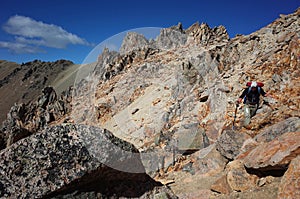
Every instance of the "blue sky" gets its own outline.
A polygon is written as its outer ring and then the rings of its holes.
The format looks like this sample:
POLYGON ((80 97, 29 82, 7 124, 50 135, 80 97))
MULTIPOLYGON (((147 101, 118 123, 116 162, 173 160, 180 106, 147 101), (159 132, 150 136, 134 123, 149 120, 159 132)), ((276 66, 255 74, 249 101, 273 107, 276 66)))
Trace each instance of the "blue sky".
MULTIPOLYGON (((197 21, 206 23, 211 27, 224 25, 228 32, 231 38, 238 34, 249 34, 267 25, 279 17, 279 14, 288 14, 294 12, 300 5, 300 0, 221 0, 217 1, 209 0, 205 1, 195 0, 181 0, 165 1, 159 0, 143 1, 139 0, 123 1, 103 1, 97 0, 75 1, 53 0, 49 1, 43 0, 6 0, 1 3, 0 12, 0 59, 21 63, 38 59, 45 61, 55 61, 59 59, 67 59, 79 64, 82 63, 92 50, 100 43, 109 38, 113 38, 118 39, 124 35, 120 33, 133 29, 144 30, 140 28, 147 27, 169 27, 181 21, 185 29, 197 21), (113 36, 119 34, 119 38, 113 36)), ((156 30, 152 28, 146 30, 156 30)))

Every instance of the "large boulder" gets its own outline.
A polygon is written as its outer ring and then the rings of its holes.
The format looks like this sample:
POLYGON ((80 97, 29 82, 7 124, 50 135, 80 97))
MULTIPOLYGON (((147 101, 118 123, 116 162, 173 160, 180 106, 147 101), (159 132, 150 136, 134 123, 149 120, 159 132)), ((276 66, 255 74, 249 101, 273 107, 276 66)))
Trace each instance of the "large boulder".
POLYGON ((225 157, 230 160, 232 160, 236 158, 239 154, 244 142, 251 137, 249 135, 240 133, 236 131, 230 130, 225 130, 221 136, 219 137, 217 142, 216 143, 216 147, 219 152, 225 157))
POLYGON ((287 119, 277 123, 263 130, 261 133, 254 137, 255 141, 260 142, 269 142, 274 139, 288 132, 296 132, 300 131, 300 119, 297 117, 291 117, 287 119))
POLYGON ((291 160, 300 154, 300 132, 289 132, 291 133, 286 133, 269 142, 261 143, 246 155, 244 159, 244 163, 247 168, 265 170, 286 170, 287 165, 289 164, 291 160))
POLYGON ((119 139, 106 130, 90 126, 66 124, 47 128, 40 133, 37 133, 20 141, 1 151, 0 156, 0 197, 21 198, 28 198, 48 196, 53 196, 72 191, 88 187, 105 195, 116 195, 128 197, 137 197, 152 189, 160 184, 151 179, 148 175, 144 174, 145 171, 140 159, 139 153, 133 145, 119 139), (125 187, 122 182, 128 182, 125 187), (135 188, 128 189, 128 186, 135 188))
POLYGON ((217 145, 213 144, 197 152, 192 155, 196 160, 193 165, 194 168, 197 173, 207 176, 212 176, 222 172, 226 166, 228 162, 228 160, 219 153, 216 149, 216 146, 217 145))

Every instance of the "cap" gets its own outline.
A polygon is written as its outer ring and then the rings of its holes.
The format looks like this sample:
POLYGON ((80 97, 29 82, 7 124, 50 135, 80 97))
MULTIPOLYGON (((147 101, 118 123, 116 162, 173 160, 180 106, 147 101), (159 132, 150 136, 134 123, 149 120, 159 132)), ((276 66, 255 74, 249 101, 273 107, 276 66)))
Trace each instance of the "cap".
POLYGON ((257 87, 257 83, 255 81, 251 83, 251 87, 257 87))

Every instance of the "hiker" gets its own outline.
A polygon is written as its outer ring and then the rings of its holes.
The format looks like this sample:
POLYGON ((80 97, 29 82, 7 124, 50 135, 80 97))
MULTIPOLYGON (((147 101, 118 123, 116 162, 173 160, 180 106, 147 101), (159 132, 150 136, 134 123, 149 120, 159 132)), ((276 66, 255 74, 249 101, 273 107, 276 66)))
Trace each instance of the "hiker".
POLYGON ((259 105, 260 95, 265 96, 263 97, 271 96, 271 95, 265 92, 262 87, 264 85, 261 83, 260 82, 258 86, 258 83, 254 81, 251 84, 248 88, 246 88, 240 96, 237 101, 237 105, 243 101, 244 100, 245 107, 244 108, 244 114, 245 118, 244 123, 244 127, 249 128, 249 126, 251 118, 252 117, 255 115, 259 105))

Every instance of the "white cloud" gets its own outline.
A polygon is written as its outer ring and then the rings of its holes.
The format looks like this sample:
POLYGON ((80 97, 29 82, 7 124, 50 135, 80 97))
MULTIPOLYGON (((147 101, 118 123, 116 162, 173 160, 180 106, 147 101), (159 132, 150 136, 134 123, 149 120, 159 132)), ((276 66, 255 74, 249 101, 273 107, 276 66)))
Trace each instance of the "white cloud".
POLYGON ((40 46, 55 48, 66 48, 70 44, 77 45, 75 44, 82 45, 91 45, 90 43, 76 35, 68 32, 61 27, 53 24, 47 24, 40 21, 37 21, 31 18, 23 16, 16 15, 9 18, 9 19, 3 27, 3 30, 8 33, 15 36, 15 43, 9 42, 1 42, 0 47, 4 48, 8 48, 13 51, 17 53, 23 53, 20 49, 24 49, 25 54, 32 50, 26 50, 26 46, 30 48, 30 47, 34 46, 36 49, 40 46), (14 45, 14 47, 9 46, 5 47, 8 43, 14 45), (15 48, 17 46, 20 46, 20 48, 15 48), (19 51, 14 51, 14 49, 16 49, 19 51))
POLYGON ((45 51, 35 46, 30 46, 25 44, 12 42, 6 42, 0 41, 0 48, 5 48, 9 50, 10 52, 19 54, 24 53, 34 53, 45 52, 45 51))

